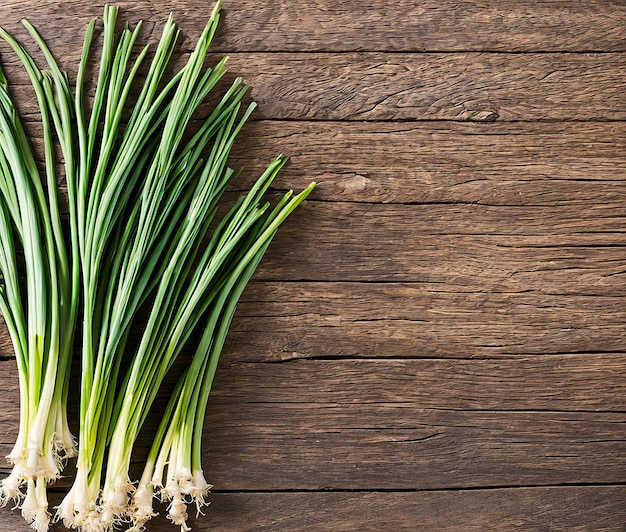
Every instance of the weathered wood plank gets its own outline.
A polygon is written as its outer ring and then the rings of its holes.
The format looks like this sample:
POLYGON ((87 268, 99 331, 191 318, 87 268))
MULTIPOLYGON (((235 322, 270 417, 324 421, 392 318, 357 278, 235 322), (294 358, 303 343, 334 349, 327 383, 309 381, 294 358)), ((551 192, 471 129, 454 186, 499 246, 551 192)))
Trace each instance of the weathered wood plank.
MULTIPOLYGON (((239 75, 251 86, 250 97, 260 103, 256 118, 300 120, 457 120, 461 121, 558 120, 626 120, 626 53, 555 54, 434 53, 416 54, 367 52, 338 54, 290 53, 230 53, 229 80, 239 75)), ((19 101, 24 112, 31 120, 37 116, 37 107, 30 91, 21 87, 28 81, 11 53, 2 53, 2 60, 15 93, 28 99, 19 101)), ((80 48, 65 55, 66 66, 72 73, 78 64, 80 48)))
MULTIPOLYGON (((194 531, 240 531, 263 530, 292 532, 309 530, 316 531, 413 530, 417 527, 434 530, 468 531, 525 529, 523 530, 542 530, 547 522, 555 530, 590 530, 621 531, 626 517, 623 501, 626 497, 626 489, 622 486, 594 486, 590 487, 554 487, 472 490, 401 492, 352 492, 265 493, 261 492, 231 493, 214 493, 209 496, 211 503, 204 516, 197 518, 191 514, 189 523, 194 531)), ((28 532, 32 529, 25 524, 18 512, 2 507, 0 517, 7 528, 16 532, 28 532)), ((160 506, 161 515, 148 524, 147 532, 163 532, 177 530, 164 516, 165 510, 160 506)), ((66 530, 57 524, 51 528, 51 532, 66 530)))
MULTIPOLYGON (((216 387, 211 396, 211 403, 220 411, 242 406, 253 407, 258 403, 273 408, 300 409, 312 405, 338 407, 315 423, 321 428, 335 426, 345 413, 340 407, 354 408, 354 412, 365 413, 370 404, 385 411, 385 406, 400 413, 404 407, 443 410, 502 412, 531 411, 551 411, 576 412, 605 411, 626 412, 626 376, 623 371, 626 364, 626 353, 614 354, 539 355, 512 357, 506 360, 441 360, 433 359, 411 360, 293 360, 276 364, 232 362, 226 354, 222 361, 216 387)), ((298 423, 290 416, 282 416, 275 423, 298 423)), ((407 426, 399 415, 396 421, 398 428, 407 426)), ((226 417, 220 417, 218 422, 230 425, 226 417)), ((368 422, 375 426, 377 422, 373 416, 368 422)), ((361 422, 357 415, 355 428, 361 422)), ((388 423, 380 417, 379 422, 388 423)))
MULTIPOLYGON (((583 5, 572 0, 539 3, 532 0, 501 2, 490 0, 459 2, 448 0, 425 0, 418 3, 411 0, 397 0, 392 6, 381 0, 360 0, 331 4, 324 0, 283 2, 241 0, 237 2, 224 2, 223 23, 215 44, 219 50, 266 51, 276 50, 299 51, 363 51, 380 50, 403 51, 464 51, 469 50, 528 51, 626 51, 626 10, 619 0, 590 0, 583 5)), ((31 0, 0 5, 0 20, 11 29, 21 17, 26 17, 46 30, 56 44, 65 42, 72 47, 80 45, 81 31, 91 17, 101 16, 104 1, 84 2, 72 0, 61 3, 44 0, 31 0)), ((210 13, 214 2, 181 2, 177 0, 165 0, 157 3, 126 1, 121 4, 121 19, 130 21, 145 20, 147 31, 156 33, 170 12, 174 10, 176 21, 194 37, 210 13)))
POLYGON ((562 206, 551 208, 499 207, 475 205, 391 205, 317 202, 309 201, 282 228, 257 272, 260 279, 358 281, 413 281, 447 283, 504 291, 539 290, 549 293, 603 293, 614 289, 622 293, 626 259, 624 243, 624 204, 576 206, 562 206))
MULTIPOLYGON (((269 493, 213 494, 206 516, 189 522, 194 530, 229 531, 235 530, 312 531, 416 530, 480 531, 489 530, 541 530, 549 523, 552 530, 623 530, 626 514, 623 503, 626 498, 626 489, 622 486, 602 487, 524 488, 519 489, 401 493, 375 492, 367 493, 269 493)), ((161 517, 150 530, 157 531, 165 521, 161 517)))
MULTIPOLYGON (((599 352, 623 351, 626 342, 625 288, 626 252, 620 232, 612 233, 596 210, 554 209, 549 218, 523 216, 517 219, 504 208, 483 234, 470 234, 475 226, 488 225, 480 207, 422 206, 381 206, 380 217, 389 220, 381 227, 373 205, 352 205, 347 215, 345 205, 316 202, 284 226, 256 274, 259 281, 281 279, 281 282, 254 282, 245 293, 230 334, 243 357, 250 360, 279 359, 318 356, 499 357, 511 354, 599 352), (574 222, 579 227, 573 232, 558 229, 574 222), (553 240, 563 238, 571 240, 564 246, 553 240), (384 214, 394 207, 394 221, 384 214), (341 227, 342 233, 330 230, 330 226, 341 227), (506 230, 512 234, 492 234, 506 230)), ((6 356, 12 351, 10 341, 5 330, 0 343, 6 356)))
POLYGON ((262 172, 264 164, 279 152, 290 156, 291 160, 275 182, 275 187, 299 190, 313 180, 319 183, 312 197, 329 201, 341 201, 399 203, 471 203, 554 207, 560 204, 623 204, 626 198, 626 123, 461 123, 455 122, 371 123, 316 122, 255 121, 245 127, 233 153, 232 166, 245 169, 240 181, 243 188, 262 172))
MULTIPOLYGON (((626 414, 624 368, 626 356, 622 355, 534 357, 503 362, 493 361, 297 361, 279 364, 221 364, 211 399, 204 436, 206 472, 218 490, 343 489, 427 489, 621 482, 626 474, 626 459, 624 455, 626 414)), ((18 404, 6 395, 2 400, 3 421, 17 418, 18 404)), ((18 427, 2 422, 2 455, 7 449, 5 441, 12 441, 18 427)), ((14 380, 15 367, 7 361, 0 363, 3 382, 14 380)))
POLYGON ((603 296, 554 294, 546 294, 539 288, 535 291, 491 292, 486 280, 473 287, 475 291, 450 285, 413 283, 303 283, 252 283, 243 295, 224 353, 229 360, 274 361, 298 358, 332 357, 401 358, 435 357, 454 358, 481 357, 506 357, 517 354, 604 352, 621 351, 626 345, 624 294, 603 296))
POLYGON ((622 482, 626 464, 620 457, 625 446, 623 384, 624 355, 600 357, 533 358, 493 364, 487 361, 468 361, 472 369, 466 373, 464 364, 422 361, 346 361, 294 362, 286 364, 222 364, 207 420, 205 461, 211 477, 220 489, 246 489, 247 485, 236 479, 253 471, 269 490, 284 487, 312 489, 335 488, 355 489, 448 487, 609 482, 622 482), (615 413, 592 413, 595 393, 608 399, 602 407, 615 413))
MULTIPOLYGON (((219 489, 235 490, 262 489, 363 489, 428 489, 476 487, 622 482, 626 473, 624 426, 626 414, 548 413, 427 411, 401 407, 298 405, 284 403, 214 408, 208 416, 204 458, 208 479, 219 489), (227 419, 228 427, 221 426, 218 414, 227 419), (331 420, 330 427, 319 426, 324 418, 331 420), (355 420, 344 425, 345 418, 355 420)), ((324 386, 311 374, 308 382, 324 386)))
MULTIPOLYGON (((344 201, 374 203, 472 203, 552 208, 565 204, 587 207, 592 204, 622 205, 626 200, 626 122, 467 123, 453 122, 365 122, 358 124, 339 122, 259 120, 247 124, 235 146, 230 163, 233 168, 243 168, 242 175, 234 182, 233 189, 246 190, 274 156, 280 152, 290 156, 290 161, 274 182, 274 188, 300 190, 314 180, 318 184, 311 198, 327 201, 344 201)), ((38 152, 42 153, 39 127, 30 123, 38 152)))
MULTIPOLYGON (((310 404, 348 405, 358 410, 364 405, 396 405, 435 410, 484 411, 626 412, 626 353, 516 356, 501 360, 479 359, 423 359, 289 360, 278 363, 256 362, 239 362, 224 354, 215 388, 211 395, 211 403, 227 409, 258 404, 303 408, 310 404)), ((13 360, 1 360, 0 374, 6 383, 5 392, 0 399, 2 407, 0 414, 3 426, 14 422, 13 432, 17 425, 17 371, 13 360)), ((287 416, 281 418, 286 424, 294 421, 287 416)), ((327 416, 332 424, 338 420, 333 415, 327 416)), ((340 417, 341 409, 333 411, 340 417)))
POLYGON ((626 217, 626 203, 619 201, 606 204, 576 205, 559 205, 552 208, 541 207, 446 204, 375 204, 317 201, 309 200, 282 227, 256 273, 257 280, 304 281, 398 282, 439 283, 442 290, 484 292, 507 292, 536 291, 544 294, 621 295, 625 293, 623 278, 626 273, 626 247, 624 243, 624 224, 626 217))
POLYGON ((514 120, 626 120, 625 71, 626 59, 623 54, 495 54, 470 53, 450 54, 392 54, 370 53, 320 54, 232 54, 231 72, 242 76, 252 86, 251 95, 259 104, 259 116, 265 118, 343 120, 472 120, 479 121, 514 120))
MULTIPOLYGON (((501 291, 485 281, 469 287, 428 283, 270 282, 253 282, 245 292, 232 325, 224 356, 231 361, 278 361, 299 358, 474 358, 507 358, 514 355, 598 352, 606 353, 623 351, 626 344, 626 293, 605 295, 554 293, 545 293, 540 286, 531 291, 521 287, 514 291, 501 291)), ((0 355, 12 358, 12 346, 6 328, 0 328, 0 355)), ((533 282, 538 285, 543 277, 539 272, 533 282)))

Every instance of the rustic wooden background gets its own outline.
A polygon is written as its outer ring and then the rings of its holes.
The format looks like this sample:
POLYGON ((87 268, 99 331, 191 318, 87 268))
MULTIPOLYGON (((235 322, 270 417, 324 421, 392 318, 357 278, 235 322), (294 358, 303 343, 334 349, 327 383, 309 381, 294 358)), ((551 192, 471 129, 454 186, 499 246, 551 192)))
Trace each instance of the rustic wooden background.
MULTIPOLYGON (((206 423, 205 472, 215 487, 206 516, 191 522, 194 531, 503 530, 626 530, 626 5, 624 0, 467 0, 347 0, 339 3, 326 0, 224 0, 223 20, 214 48, 217 57, 228 53, 232 75, 243 75, 260 107, 239 145, 234 162, 252 176, 278 151, 292 156, 276 187, 301 189, 313 179, 319 187, 282 230, 244 296, 220 366, 206 423)), ((35 23, 72 74, 87 20, 101 14, 101 1, 0 1, 0 24, 26 40, 18 20, 25 16, 35 23)), ((182 49, 191 47, 213 5, 200 0, 121 1, 121 20, 146 21, 146 38, 155 37, 171 10, 187 36, 182 49)), ((16 438, 18 415, 15 362, 3 330, 0 357, 0 454, 5 455, 16 438)), ((20 67, 2 45, 2 66, 13 84, 27 83, 20 67)), ((1 530, 28 531, 17 512, 0 509, 1 530)), ((21 107, 26 119, 37 120, 26 86, 21 107)), ((163 518, 156 518, 149 531, 176 530, 163 518)))

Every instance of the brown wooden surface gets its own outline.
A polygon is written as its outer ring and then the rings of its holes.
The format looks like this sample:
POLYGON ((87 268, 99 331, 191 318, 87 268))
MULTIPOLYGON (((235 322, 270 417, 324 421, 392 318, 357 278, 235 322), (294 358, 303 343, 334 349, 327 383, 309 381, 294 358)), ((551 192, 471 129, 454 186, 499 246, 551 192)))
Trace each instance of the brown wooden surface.
MULTIPOLYGON (((577 53, 515 54, 493 53, 425 53, 415 54, 382 52, 308 53, 288 52, 268 53, 228 53, 230 73, 243 77, 251 86, 250 96, 260 104, 255 118, 290 120, 385 120, 448 120, 490 122, 501 120, 531 121, 542 120, 612 121, 626 119, 626 96, 621 88, 626 82, 626 63, 623 53, 583 54, 577 53)), ((24 101, 23 110, 27 118, 35 120, 39 111, 35 100, 24 101)), ((76 53, 64 58, 70 69, 79 63, 80 46, 76 53)), ((26 75, 15 76, 15 87, 29 84, 26 75)), ((7 67, 19 71, 16 60, 7 62, 7 67)))
MULTIPOLYGON (((348 0, 340 3, 323 0, 301 0, 290 2, 273 2, 269 0, 239 0, 235 3, 224 2, 223 32, 217 38, 215 48, 221 51, 329 51, 333 52, 382 50, 419 52, 426 51, 502 51, 506 52, 551 51, 626 51, 623 26, 626 8, 621 0, 588 0, 582 5, 577 0, 557 0, 546 2, 531 0, 473 0, 460 2, 456 0, 397 0, 392 3, 382 0, 348 0)), ((69 44, 80 45, 82 36, 77 30, 100 13, 103 1, 67 0, 61 3, 54 0, 29 0, 21 2, 3 2, 0 11, 1 24, 9 27, 22 17, 28 17, 34 24, 51 26, 49 35, 69 44)), ((203 18, 211 11, 210 2, 171 0, 162 0, 158 2, 125 1, 122 5, 130 20, 144 19, 150 32, 174 10, 187 35, 199 35, 203 18)))
MULTIPOLYGON (((568 1, 356 1, 226 2, 214 50, 230 56, 230 76, 243 75, 260 107, 239 141, 232 165, 243 166, 242 188, 276 152, 292 156, 275 187, 300 189, 313 179, 320 183, 310 199, 282 229, 242 299, 217 376, 205 427, 205 473, 215 487, 206 516, 191 522, 195 531, 222 530, 626 530, 626 6, 622 0, 568 1)), ((0 2, 0 24, 25 39, 18 19, 25 16, 37 25, 72 74, 87 19, 100 15, 102 3, 33 1, 0 2)), ((145 20, 145 38, 156 36, 167 13, 174 10, 186 36, 180 52, 188 51, 212 4, 167 0, 155 3, 124 1, 120 19, 145 20)), ((18 429, 16 368, 6 330, 0 331, 0 455, 9 452, 18 429)), ((1 60, 37 144, 37 112, 23 72, 3 44, 1 60)), ((29 531, 17 513, 0 509, 0 530, 29 531)), ((149 526, 149 531, 176 530, 160 516, 149 526)), ((68 481, 60 481, 51 499, 58 501, 68 481)), ((140 441, 137 461, 148 444, 140 441)))

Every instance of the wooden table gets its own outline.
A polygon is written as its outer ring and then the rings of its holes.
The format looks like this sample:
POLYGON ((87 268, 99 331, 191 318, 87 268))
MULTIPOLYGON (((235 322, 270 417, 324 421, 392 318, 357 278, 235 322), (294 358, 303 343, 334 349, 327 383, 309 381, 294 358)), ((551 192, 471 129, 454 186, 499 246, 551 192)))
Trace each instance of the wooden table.
MULTIPOLYGON (((215 487, 206 516, 192 521, 193 531, 534 530, 626 530, 626 6, 622 0, 480 1, 420 0, 309 1, 225 0, 223 21, 214 47, 215 57, 230 55, 230 73, 244 77, 260 107, 238 146, 233 162, 253 177, 276 152, 292 156, 275 187, 300 189, 316 179, 318 188, 281 231, 242 299, 212 395, 205 431, 205 473, 215 487)), ((28 37, 17 21, 25 15, 36 25, 73 74, 87 20, 101 14, 102 2, 26 0, 0 3, 0 23, 25 41, 28 37)), ((182 49, 189 49, 213 6, 207 1, 122 2, 121 20, 145 20, 148 39, 172 10, 186 37, 182 49)), ((17 432, 18 410, 15 362, 3 328, 0 359, 0 455, 9 452, 17 432)), ((22 70, 3 44, 1 63, 12 83, 26 83, 22 70)), ((0 509, 0 530, 30 530, 15 511, 0 509)), ((156 518, 149 531, 177 530, 163 518, 156 518)), ((37 120, 32 102, 24 99, 25 118, 37 120)))

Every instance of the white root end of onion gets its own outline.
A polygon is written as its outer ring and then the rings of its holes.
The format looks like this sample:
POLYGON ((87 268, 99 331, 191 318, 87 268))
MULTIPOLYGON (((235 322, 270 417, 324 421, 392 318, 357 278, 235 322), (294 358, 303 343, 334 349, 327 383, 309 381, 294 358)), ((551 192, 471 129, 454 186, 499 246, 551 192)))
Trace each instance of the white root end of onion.
POLYGON ((192 529, 187 524, 188 515, 186 510, 187 506, 180 493, 172 497, 168 510, 167 518, 171 520, 173 524, 180 525, 181 529, 181 532, 188 532, 192 529))
POLYGON ((77 456, 78 450, 76 441, 72 434, 64 430, 60 435, 56 432, 53 436, 53 454, 55 458, 60 464, 64 464, 70 458, 77 456))
POLYGON ((87 532, 93 530, 99 530, 100 516, 96 506, 97 501, 87 493, 89 489, 85 468, 78 466, 75 479, 71 488, 57 508, 57 519, 62 520, 66 528, 81 528, 82 532, 87 532))
POLYGON ((163 470, 161 469, 157 469, 153 475, 151 479, 151 484, 154 488, 155 492, 160 492, 163 488, 163 470))
POLYGON ((20 488, 25 482, 20 470, 15 466, 10 474, 10 475, 0 482, 0 506, 2 507, 6 506, 9 501, 13 501, 15 504, 15 508, 19 507, 20 503, 24 496, 20 488))
POLYGON ((22 463, 26 461, 27 452, 26 448, 22 440, 24 439, 20 436, 18 436, 18 440, 11 451, 6 457, 7 461, 13 465, 17 465, 18 463, 22 463))
POLYGON ((131 507, 133 527, 127 532, 138 532, 143 530, 147 521, 158 514, 153 511, 153 498, 154 496, 152 490, 144 484, 140 484, 133 495, 132 503, 131 507))
POLYGON ((119 523, 127 520, 130 516, 131 507, 130 504, 135 488, 128 478, 117 478, 113 484, 113 486, 105 487, 100 505, 101 517, 102 522, 106 529, 111 528, 119 523))
POLYGON ((82 524, 80 526, 80 532, 107 532, 113 529, 107 527, 102 523, 101 516, 96 510, 92 510, 83 520, 82 524))
POLYGON ((55 455, 62 461, 63 465, 66 460, 77 456, 78 450, 77 440, 70 431, 65 414, 66 406, 61 403, 57 403, 56 408, 56 424, 55 431, 53 435, 53 446, 55 451, 55 455))
POLYGON ((60 478, 59 462, 55 454, 52 443, 46 453, 34 445, 19 452, 12 453, 7 457, 14 465, 14 469, 17 469, 24 480, 35 479, 43 479, 48 483, 60 478))
POLYGON ((56 507, 56 513, 55 520, 61 520, 66 528, 77 528, 76 520, 74 512, 74 498, 75 486, 72 487, 63 499, 59 506, 56 507))
POLYGON ((22 516, 31 527, 38 532, 48 532, 50 521, 50 515, 48 511, 48 505, 46 491, 46 482, 42 479, 35 481, 31 479, 28 483, 26 496, 21 507, 22 516))
POLYGON ((173 474, 167 484, 161 491, 164 499, 170 501, 167 518, 174 524, 181 525, 181 532, 187 532, 192 529, 187 525, 188 514, 187 511, 187 504, 195 503, 198 516, 202 514, 202 508, 208 505, 206 497, 213 486, 207 483, 202 471, 194 471, 193 476, 189 470, 185 469, 180 472, 173 474))
POLYGON ((199 517, 202 513, 202 508, 209 505, 209 503, 206 498, 213 486, 207 482, 201 470, 198 470, 193 473, 194 481, 193 487, 189 492, 189 493, 196 505, 197 512, 196 516, 199 517))
POLYGON ((73 495, 70 494, 74 488, 71 489, 57 509, 55 520, 61 519, 65 527, 69 529, 80 529, 81 532, 106 532, 113 529, 105 527, 102 521, 100 512, 94 506, 89 509, 84 509, 78 512, 75 507, 73 495))
POLYGON ((192 488, 194 482, 194 478, 189 468, 179 468, 170 475, 168 474, 167 484, 163 490, 167 499, 173 499, 178 494, 187 494, 192 488))

